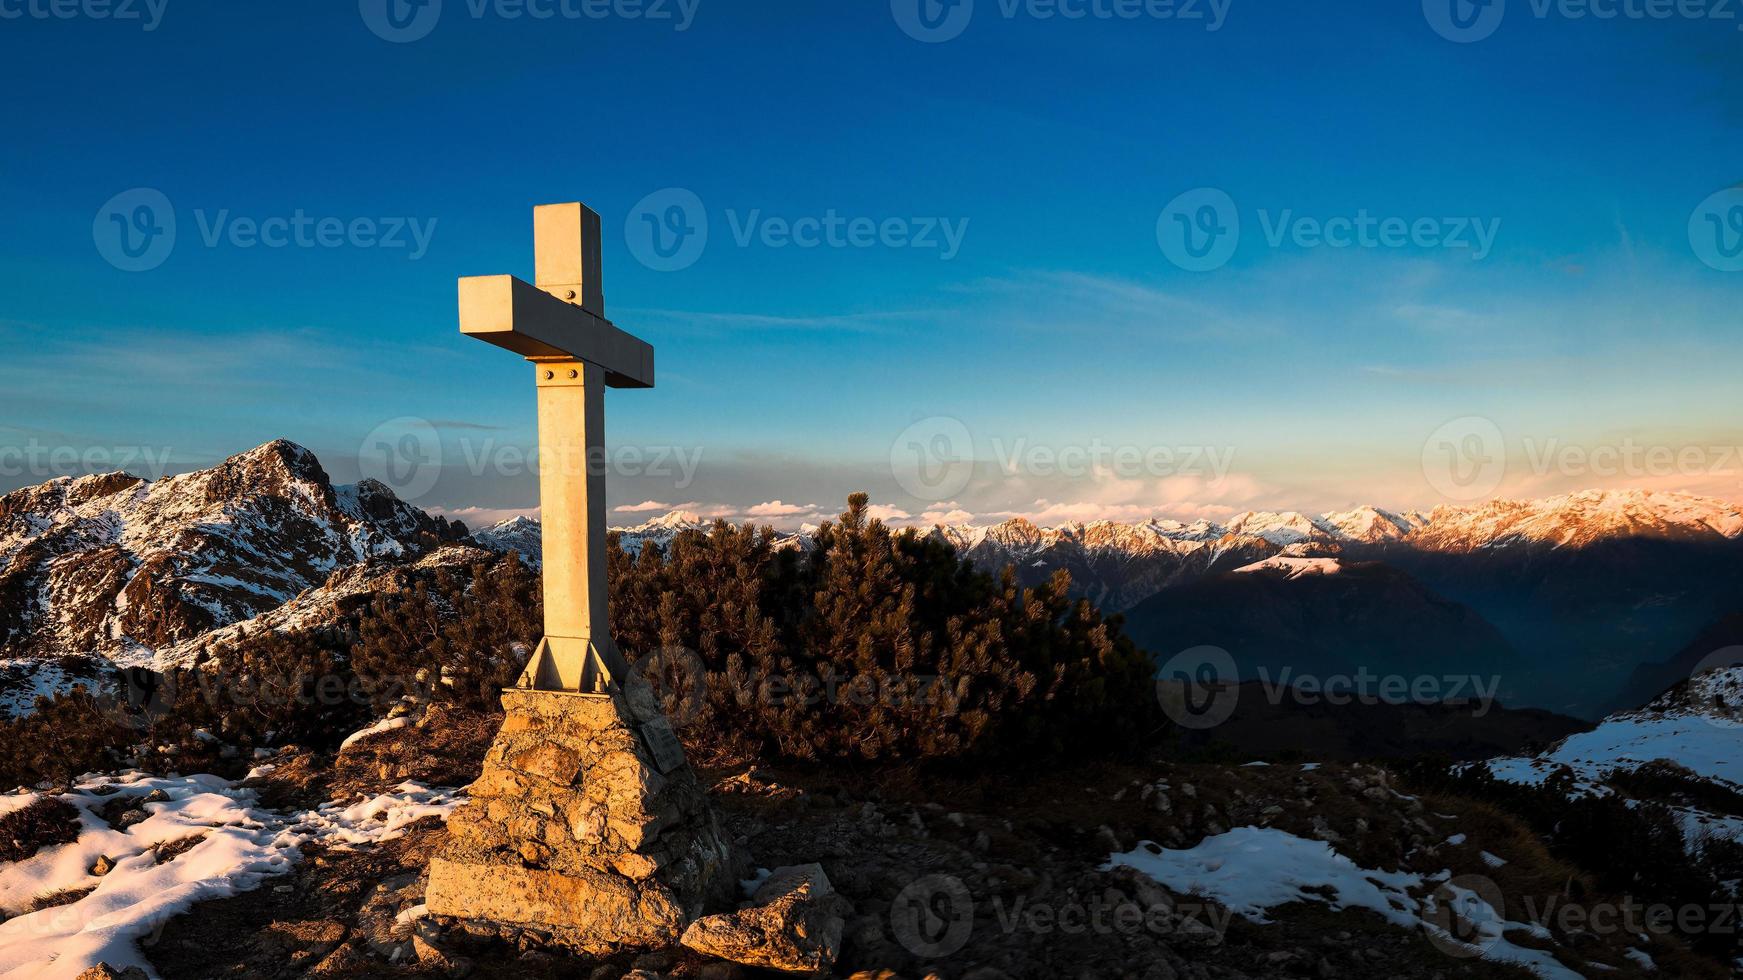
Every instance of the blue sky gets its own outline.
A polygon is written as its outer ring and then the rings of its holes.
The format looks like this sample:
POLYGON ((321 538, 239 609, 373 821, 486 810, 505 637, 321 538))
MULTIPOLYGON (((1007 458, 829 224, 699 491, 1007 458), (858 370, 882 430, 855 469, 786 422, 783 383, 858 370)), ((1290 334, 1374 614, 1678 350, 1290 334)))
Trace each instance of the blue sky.
POLYGON ((1483 493, 1531 495, 1595 486, 1679 487, 1743 500, 1740 404, 1743 279, 1729 247, 1743 238, 1743 97, 1743 20, 1614 16, 1508 0, 1490 35, 1463 44, 1436 33, 1433 4, 1226 3, 1220 9, 1065 0, 1082 18, 1047 17, 1047 0, 978 0, 949 40, 916 40, 911 2, 666 3, 571 5, 534 20, 511 0, 447 0, 401 44, 378 37, 379 3, 270 5, 173 1, 138 20, 53 17, 21 0, 0 1, 0 69, 8 140, 0 153, 0 490, 112 460, 138 472, 195 468, 279 436, 315 448, 338 480, 385 474, 422 505, 479 520, 536 506, 536 481, 516 462, 533 441, 527 366, 456 332, 455 277, 532 270, 530 206, 581 198, 603 215, 608 314, 659 348, 659 387, 610 395, 611 503, 625 524, 669 506, 788 522, 816 518, 858 488, 908 519, 1212 517, 1255 507, 1432 506, 1483 493), (142 190, 158 192, 177 225, 173 248, 145 272, 117 268, 112 210, 132 216, 142 190), (1204 188, 1241 227, 1226 263, 1184 269, 1165 241, 1201 216, 1204 188), (708 222, 707 245, 673 271, 631 233, 680 200, 708 222), (260 245, 246 225, 302 215, 344 226, 335 244, 260 245), (1474 445, 1505 463, 1493 482, 1436 479, 1435 447, 1474 445), (1360 217, 1413 230, 1401 240, 1334 247, 1319 240, 1360 217), (841 220, 840 245, 792 245, 780 222, 841 220), (378 457, 410 444, 416 467, 378 457))

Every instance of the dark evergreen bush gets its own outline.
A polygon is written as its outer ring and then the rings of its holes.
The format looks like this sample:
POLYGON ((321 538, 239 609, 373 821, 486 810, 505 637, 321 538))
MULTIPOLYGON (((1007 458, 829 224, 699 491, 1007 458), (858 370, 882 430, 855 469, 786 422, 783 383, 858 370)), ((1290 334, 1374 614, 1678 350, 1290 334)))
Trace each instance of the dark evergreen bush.
POLYGON ((867 495, 855 493, 841 518, 818 529, 809 555, 775 550, 770 532, 717 524, 712 533, 682 532, 667 551, 647 547, 633 557, 614 545, 612 622, 618 644, 659 687, 688 741, 767 758, 897 760, 1049 756, 1068 751, 1099 755, 1135 748, 1154 724, 1155 702, 1150 661, 1086 600, 1069 597, 1069 578, 1063 571, 1041 588, 1019 589, 1011 572, 995 578, 960 558, 947 543, 909 531, 895 532, 869 516, 867 495))
MULTIPOLYGON (((612 635, 637 672, 653 684, 695 756, 805 760, 1031 759, 1067 753, 1098 755, 1134 750, 1156 724, 1151 661, 1086 600, 1072 598, 1063 571, 1039 588, 1020 588, 1009 570, 997 577, 981 572, 938 539, 891 529, 869 517, 867 496, 856 493, 839 521, 822 526, 808 555, 776 547, 771 531, 718 523, 710 533, 683 532, 666 549, 647 547, 632 555, 610 539, 612 635)), ((295 743, 326 751, 407 696, 486 716, 500 710, 499 691, 514 682, 542 631, 539 577, 512 555, 465 571, 408 571, 364 606, 312 631, 247 634, 202 653, 193 667, 166 675, 130 673, 114 698, 57 698, 35 716, 0 728, 27 747, 14 767, 20 782, 94 768, 140 742, 192 766, 224 744, 246 747, 295 743), (47 729, 46 718, 93 718, 89 724, 47 729)))

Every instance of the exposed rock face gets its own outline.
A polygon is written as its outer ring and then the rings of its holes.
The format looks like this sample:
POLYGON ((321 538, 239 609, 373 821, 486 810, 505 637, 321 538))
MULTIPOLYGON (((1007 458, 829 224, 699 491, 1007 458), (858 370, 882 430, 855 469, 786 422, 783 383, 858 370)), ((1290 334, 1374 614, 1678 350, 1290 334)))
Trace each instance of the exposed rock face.
POLYGON ((829 970, 840 955, 846 917, 853 905, 836 892, 819 864, 780 868, 759 888, 748 907, 732 913, 709 916, 696 921, 683 933, 682 944, 696 952, 737 963, 787 972, 813 974, 829 970))
POLYGON ((450 841, 431 862, 427 901, 433 915, 521 928, 557 944, 592 952, 671 946, 710 900, 722 900, 733 885, 732 859, 704 794, 687 764, 651 747, 643 726, 664 724, 646 683, 631 685, 628 695, 610 697, 516 690, 504 692, 505 721, 466 804, 449 819, 450 841), (668 762, 663 774, 656 757, 668 762))

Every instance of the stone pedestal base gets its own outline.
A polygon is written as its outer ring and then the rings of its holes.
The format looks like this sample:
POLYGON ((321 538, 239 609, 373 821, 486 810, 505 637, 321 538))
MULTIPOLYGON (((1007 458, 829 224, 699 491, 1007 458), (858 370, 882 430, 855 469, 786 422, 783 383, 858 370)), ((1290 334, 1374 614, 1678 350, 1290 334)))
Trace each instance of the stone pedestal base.
POLYGON ((431 861, 426 903, 434 915, 521 928, 547 935, 552 942, 590 952, 671 946, 710 901, 730 899, 735 885, 731 856, 702 790, 646 687, 637 685, 628 696, 580 695, 524 690, 504 691, 505 721, 466 804, 449 819, 450 839, 431 861))

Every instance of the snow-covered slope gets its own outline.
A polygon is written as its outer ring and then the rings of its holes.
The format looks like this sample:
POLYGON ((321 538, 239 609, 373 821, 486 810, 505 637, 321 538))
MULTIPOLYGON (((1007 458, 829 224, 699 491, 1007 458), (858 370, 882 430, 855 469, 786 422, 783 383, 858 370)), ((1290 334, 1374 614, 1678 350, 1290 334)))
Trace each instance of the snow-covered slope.
POLYGON ((1273 574, 1288 579, 1294 579, 1306 576, 1326 576, 1339 574, 1343 567, 1342 559, 1335 558, 1286 557, 1281 555, 1235 569, 1236 574, 1273 574))
POLYGON ((1492 760, 1488 766, 1498 778, 1521 783, 1540 783, 1559 772, 1571 772, 1581 786, 1593 790, 1614 772, 1633 770, 1657 760, 1668 760, 1700 777, 1743 791, 1743 667, 1728 667, 1701 674, 1642 708, 1610 715, 1591 731, 1571 736, 1535 757, 1492 760))
POLYGON ((541 550, 541 526, 538 520, 525 517, 516 517, 498 523, 487 528, 473 532, 472 538, 480 544, 495 551, 517 553, 534 566, 538 567, 541 550))

